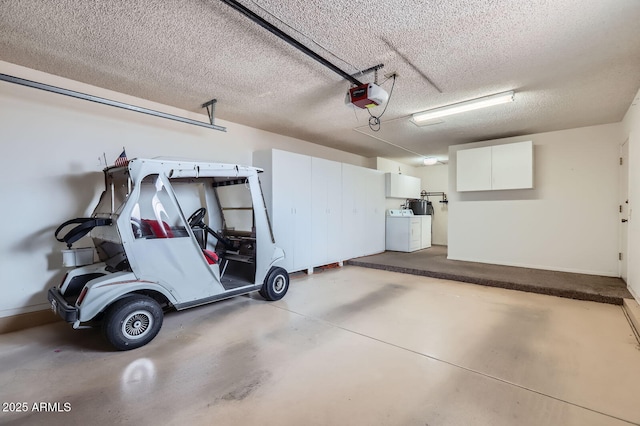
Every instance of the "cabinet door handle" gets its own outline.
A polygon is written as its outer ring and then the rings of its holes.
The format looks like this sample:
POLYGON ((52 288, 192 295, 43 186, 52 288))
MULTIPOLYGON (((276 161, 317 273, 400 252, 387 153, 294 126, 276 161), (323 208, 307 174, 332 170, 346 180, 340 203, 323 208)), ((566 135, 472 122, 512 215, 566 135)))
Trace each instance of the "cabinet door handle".
POLYGON ((628 219, 621 219, 621 222, 624 223, 628 222, 628 219))

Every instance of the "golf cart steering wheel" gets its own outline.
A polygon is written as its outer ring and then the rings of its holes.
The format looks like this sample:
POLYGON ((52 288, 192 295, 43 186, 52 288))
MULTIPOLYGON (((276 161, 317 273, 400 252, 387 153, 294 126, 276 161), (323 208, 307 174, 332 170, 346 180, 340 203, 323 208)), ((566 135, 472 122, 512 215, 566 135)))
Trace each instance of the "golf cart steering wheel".
POLYGON ((203 227, 204 229, 205 225, 203 221, 204 217, 206 214, 206 208, 202 207, 198 209, 188 218, 188 223, 191 228, 193 228, 197 226, 203 227))
POLYGON ((214 231, 205 224, 203 220, 206 214, 206 210, 203 206, 194 212, 188 219, 188 223, 191 228, 198 226, 206 230, 210 234, 212 235, 226 247, 232 249, 234 244, 229 240, 220 235, 214 231))

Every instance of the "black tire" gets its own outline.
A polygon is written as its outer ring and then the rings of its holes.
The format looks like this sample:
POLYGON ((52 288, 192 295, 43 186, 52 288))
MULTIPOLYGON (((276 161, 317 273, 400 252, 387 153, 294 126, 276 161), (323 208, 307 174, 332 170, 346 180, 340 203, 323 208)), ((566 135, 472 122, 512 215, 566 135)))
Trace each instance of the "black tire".
POLYGON ((269 301, 274 301, 282 299, 288 290, 289 284, 289 276, 286 270, 280 267, 273 267, 268 273, 262 286, 259 292, 263 298, 269 301))
POLYGON ((163 312, 161 307, 153 298, 142 295, 133 295, 117 301, 108 308, 103 319, 102 326, 103 333, 107 341, 114 347, 119 350, 131 350, 145 345, 151 341, 158 333, 162 325, 163 319, 163 312))

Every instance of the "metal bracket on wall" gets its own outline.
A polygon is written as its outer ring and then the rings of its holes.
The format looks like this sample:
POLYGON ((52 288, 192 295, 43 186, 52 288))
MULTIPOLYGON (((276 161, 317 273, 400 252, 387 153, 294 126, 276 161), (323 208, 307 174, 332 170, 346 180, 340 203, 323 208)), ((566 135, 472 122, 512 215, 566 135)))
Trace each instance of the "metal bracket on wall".
POLYGON ((383 68, 385 64, 379 64, 358 72, 350 75, 355 78, 358 77, 363 76, 372 72, 376 73, 375 74, 374 83, 378 85, 378 70, 383 68))
POLYGON ((206 108, 209 118, 211 126, 212 125, 214 125, 215 115, 215 106, 217 102, 217 99, 213 99, 209 101, 203 104, 202 103, 202 108, 206 108))
POLYGON ((428 192, 423 190, 420 195, 424 198, 426 195, 427 199, 427 201, 430 196, 439 196, 443 198, 443 199, 438 202, 443 203, 447 204, 450 201, 448 201, 446 193, 442 192, 428 192))
MULTIPOLYGON (((16 77, 4 74, 0 74, 0 81, 4 81, 29 87, 47 91, 80 99, 120 108, 180 122, 226 132, 226 128, 221 126, 217 126, 213 124, 213 119, 211 114, 209 115, 211 123, 207 123, 178 116, 162 112, 107 99, 66 89, 16 77)), ((216 101, 214 100, 204 105, 216 101)))

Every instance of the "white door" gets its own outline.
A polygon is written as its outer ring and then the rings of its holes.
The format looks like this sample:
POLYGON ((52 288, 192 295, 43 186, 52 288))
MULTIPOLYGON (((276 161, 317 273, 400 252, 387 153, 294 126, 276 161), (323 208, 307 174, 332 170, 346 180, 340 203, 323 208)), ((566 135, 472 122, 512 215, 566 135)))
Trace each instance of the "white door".
POLYGON ((307 269, 310 263, 311 217, 311 157, 287 152, 273 150, 272 169, 273 223, 274 233, 277 245, 285 251, 285 259, 283 266, 290 272, 307 269))
POLYGON ((328 238, 327 234, 328 224, 327 204, 328 184, 326 177, 328 175, 327 164, 329 161, 317 158, 312 158, 312 163, 311 172, 312 176, 311 181, 312 204, 311 213, 311 220, 312 224, 311 231, 311 240, 313 243, 311 247, 311 261, 313 265, 323 265, 326 259, 328 248, 328 238))
POLYGON ((343 219, 342 223, 343 243, 341 251, 342 255, 342 259, 349 259, 363 255, 366 243, 363 238, 365 230, 365 218, 364 211, 365 195, 363 189, 365 186, 364 176, 359 167, 347 164, 342 164, 342 203, 343 219))
POLYGON ((342 202, 343 210, 342 215, 343 239, 344 243, 341 252, 342 259, 349 259, 353 257, 354 252, 353 241, 357 235, 354 227, 355 219, 355 205, 353 195, 356 191, 355 186, 353 167, 347 164, 342 164, 342 202))
POLYGON ((143 179, 137 191, 132 196, 139 196, 135 203, 127 203, 121 217, 127 226, 119 228, 124 229, 134 223, 139 224, 127 252, 130 264, 138 279, 161 283, 168 288, 181 304, 223 293, 224 289, 217 279, 207 263, 197 242, 187 231, 187 224, 183 221, 177 201, 166 177, 162 175, 149 175, 143 179), (189 286, 179 284, 189 282, 189 286))
POLYGON ((385 251, 385 175, 381 172, 374 170, 369 170, 365 169, 364 172, 366 176, 366 230, 365 235, 366 239, 365 250, 364 254, 373 254, 385 251))
POLYGON ((340 260, 340 253, 336 252, 341 248, 340 242, 342 217, 341 210, 342 199, 341 164, 331 161, 318 158, 312 158, 312 178, 311 191, 312 195, 311 230, 311 239, 313 243, 311 249, 311 262, 313 266, 323 265, 340 260))
POLYGON ((627 139, 621 146, 621 152, 620 156, 621 160, 620 170, 619 203, 619 212, 620 224, 619 222, 620 259, 619 263, 620 267, 620 277, 627 283, 627 267, 628 225, 629 212, 628 195, 628 177, 629 171, 628 164, 629 144, 627 139))
POLYGON ((341 163, 335 162, 330 162, 329 171, 327 178, 328 185, 327 204, 327 213, 328 217, 327 226, 327 235, 328 243, 327 248, 328 250, 326 263, 337 262, 343 260, 341 251, 343 244, 342 219, 342 167, 341 163))

